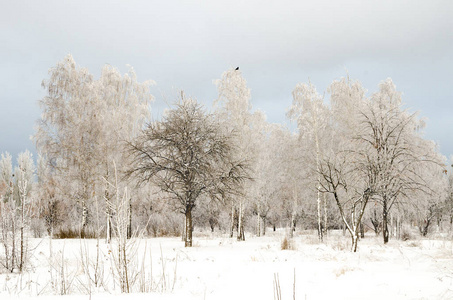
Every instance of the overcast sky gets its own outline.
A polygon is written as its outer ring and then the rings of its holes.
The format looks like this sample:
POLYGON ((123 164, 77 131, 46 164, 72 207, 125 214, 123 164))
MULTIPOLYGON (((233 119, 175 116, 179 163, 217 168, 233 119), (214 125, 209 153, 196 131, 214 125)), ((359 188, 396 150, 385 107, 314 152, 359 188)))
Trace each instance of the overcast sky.
POLYGON ((212 82, 229 68, 239 66, 251 89, 253 108, 265 111, 269 122, 286 123, 285 112, 292 102, 291 93, 297 83, 311 80, 321 94, 333 80, 349 74, 352 79, 358 79, 371 93, 376 91, 380 81, 391 77, 402 95, 407 108, 428 119, 424 137, 437 141, 444 156, 453 155, 453 1, 231 1, 0 1, 0 152, 8 151, 15 157, 21 151, 27 149, 36 152, 30 137, 41 112, 36 102, 45 95, 40 83, 48 76, 48 70, 70 52, 79 66, 87 67, 97 78, 103 65, 109 63, 125 73, 127 64, 134 66, 140 82, 151 78, 158 84, 151 90, 157 101, 152 105, 155 116, 162 112, 165 101, 174 101, 177 90, 181 89, 209 106, 216 97, 216 89, 212 82))

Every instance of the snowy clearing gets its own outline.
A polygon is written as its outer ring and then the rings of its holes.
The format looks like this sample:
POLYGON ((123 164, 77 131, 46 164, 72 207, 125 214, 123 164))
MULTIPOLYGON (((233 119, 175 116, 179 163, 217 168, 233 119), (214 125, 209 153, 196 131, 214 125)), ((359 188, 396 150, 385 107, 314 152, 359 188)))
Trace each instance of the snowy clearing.
POLYGON ((23 274, 0 274, 0 298, 23 299, 31 298, 48 299, 58 299, 63 290, 66 294, 65 299, 87 298, 91 292, 91 299, 160 299, 273 299, 277 280, 281 291, 281 299, 292 299, 294 282, 296 299, 453 299, 453 250, 451 241, 426 239, 405 241, 392 240, 385 247, 379 237, 368 236, 360 241, 357 254, 350 252, 350 240, 339 233, 332 233, 323 244, 318 242, 314 232, 297 233, 293 241, 296 250, 280 250, 284 232, 269 232, 266 237, 250 237, 243 243, 224 236, 195 232, 194 248, 186 248, 180 238, 157 238, 137 240, 130 249, 138 252, 132 256, 129 266, 130 275, 137 274, 132 294, 121 294, 111 263, 116 248, 100 240, 100 256, 98 268, 103 270, 98 277, 98 288, 88 279, 87 274, 92 268, 84 268, 81 257, 90 258, 91 263, 96 261, 96 240, 52 240, 52 257, 49 258, 50 248, 49 239, 33 239, 32 244, 38 244, 32 259, 33 269, 23 274), (152 289, 151 294, 139 292, 144 290, 152 289), (61 269, 62 253, 64 263, 61 269))

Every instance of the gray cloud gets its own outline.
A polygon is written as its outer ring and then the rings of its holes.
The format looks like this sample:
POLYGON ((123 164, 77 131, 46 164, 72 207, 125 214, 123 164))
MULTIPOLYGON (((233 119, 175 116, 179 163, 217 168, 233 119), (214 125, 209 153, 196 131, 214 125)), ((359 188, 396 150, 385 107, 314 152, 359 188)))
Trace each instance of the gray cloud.
POLYGON ((153 107, 157 113, 164 108, 163 97, 171 101, 179 88, 209 104, 217 95, 211 79, 219 78, 222 72, 231 67, 240 67, 251 88, 254 107, 265 110, 271 122, 285 122, 284 114, 291 101, 291 92, 297 82, 311 80, 322 92, 334 78, 345 76, 345 68, 349 71, 351 77, 359 79, 372 93, 380 81, 390 76, 404 94, 404 100, 412 110, 418 110, 429 119, 426 136, 439 142, 444 155, 453 153, 451 134, 452 91, 450 87, 453 76, 453 2, 449 1, 251 1, 244 1, 23 1, 10 1, 2 4, 0 11, 0 88, 0 151, 16 152, 33 146, 27 139, 33 132, 33 126, 40 113, 36 101, 44 96, 39 84, 47 75, 47 70, 68 53, 72 53, 77 63, 88 68, 94 75, 99 75, 102 65, 109 63, 124 72, 126 63, 135 67, 140 80, 153 79, 159 84, 152 90, 157 99, 153 107))

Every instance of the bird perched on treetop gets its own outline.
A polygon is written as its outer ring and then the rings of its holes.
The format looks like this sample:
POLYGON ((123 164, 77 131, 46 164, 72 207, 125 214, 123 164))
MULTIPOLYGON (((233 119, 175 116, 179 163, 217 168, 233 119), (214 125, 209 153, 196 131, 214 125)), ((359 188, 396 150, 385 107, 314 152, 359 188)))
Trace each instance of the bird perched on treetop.
POLYGON ((239 66, 238 68, 237 66, 235 70, 239 70, 239 66))

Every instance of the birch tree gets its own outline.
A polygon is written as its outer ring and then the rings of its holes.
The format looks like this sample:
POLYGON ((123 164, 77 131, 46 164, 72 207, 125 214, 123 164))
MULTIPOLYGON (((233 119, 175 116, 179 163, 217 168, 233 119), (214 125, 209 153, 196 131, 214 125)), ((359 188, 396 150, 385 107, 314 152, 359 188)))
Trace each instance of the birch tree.
POLYGON ((310 83, 308 84, 298 84, 293 91, 293 102, 286 115, 293 121, 296 121, 298 126, 299 134, 302 143, 308 143, 313 146, 314 152, 315 164, 314 168, 317 179, 313 181, 315 186, 317 197, 316 196, 317 209, 318 237, 321 242, 323 239, 321 203, 320 179, 321 181, 320 170, 320 162, 322 154, 321 140, 325 134, 326 129, 329 123, 329 109, 324 105, 322 96, 318 94, 315 87, 310 83))
MULTIPOLYGON (((213 102, 216 109, 216 114, 224 123, 226 130, 235 132, 234 142, 238 147, 234 154, 235 160, 245 159, 249 164, 252 174, 255 174, 257 151, 259 147, 254 136, 253 121, 258 118, 252 113, 251 94, 246 81, 243 77, 240 70, 234 69, 230 69, 222 74, 221 79, 215 81, 218 91, 218 98, 213 102)), ((230 236, 233 237, 234 217, 237 214, 238 229, 237 240, 245 240, 244 227, 244 213, 248 203, 247 200, 252 198, 251 193, 251 188, 252 182, 248 182, 244 187, 240 197, 237 196, 233 203, 231 215, 232 219, 231 230, 230 236)))
MULTIPOLYGON (((106 241, 110 241, 111 235, 113 231, 112 222, 113 215, 112 206, 112 198, 116 193, 109 183, 114 177, 116 171, 119 175, 120 181, 130 164, 130 162, 124 151, 125 142, 136 137, 150 116, 149 103, 154 99, 149 92, 149 86, 155 83, 152 81, 138 82, 134 69, 130 66, 127 73, 123 75, 114 67, 107 65, 103 68, 99 84, 100 101, 102 106, 99 112, 99 117, 101 124, 101 128, 98 140, 101 147, 101 164, 100 168, 104 186, 103 191, 103 198, 105 199, 106 225, 106 241)), ((131 222, 128 223, 128 235, 130 238, 131 228, 131 222)), ((130 203, 131 198, 128 199, 130 203)))
POLYGON ((411 193, 415 191, 422 193, 430 193, 429 185, 421 170, 425 164, 432 164, 440 166, 444 164, 432 143, 423 139, 420 133, 425 123, 417 117, 417 113, 410 113, 402 108, 401 93, 397 91, 391 79, 387 79, 379 84, 379 91, 373 94, 365 109, 361 113, 361 132, 357 138, 362 143, 368 144, 370 151, 370 159, 375 169, 377 201, 382 205, 382 230, 384 243, 388 243, 389 237, 388 220, 390 211, 398 201, 404 198, 408 198, 411 193))
POLYGON ((257 236, 260 236, 265 233, 265 219, 270 209, 269 196, 269 190, 267 186, 268 181, 266 179, 271 166, 270 167, 271 162, 269 158, 268 139, 270 130, 269 125, 266 121, 266 117, 264 112, 258 111, 251 115, 250 130, 251 145, 253 144, 254 165, 253 178, 253 182, 250 182, 248 194, 253 213, 256 217, 255 227, 257 236))
POLYGON ((13 178, 12 159, 11 155, 7 152, 1 154, 0 165, 0 199, 3 203, 9 200, 13 193, 13 178))
POLYGON ((42 116, 39 122, 35 136, 38 152, 47 157, 49 162, 56 173, 70 183, 66 188, 62 189, 68 198, 75 201, 80 207, 80 234, 84 238, 89 219, 89 210, 88 203, 92 198, 96 181, 98 177, 99 154, 101 153, 97 141, 100 131, 100 123, 97 118, 100 107, 94 79, 87 69, 77 67, 73 57, 69 55, 49 71, 50 79, 42 83, 47 92, 47 96, 40 101, 40 106, 42 110, 42 116))
MULTIPOLYGON (((432 143, 423 139, 420 132, 424 126, 424 122, 418 118, 416 113, 410 113, 402 108, 401 93, 397 92, 394 83, 389 79, 379 84, 379 91, 375 93, 367 100, 364 95, 365 91, 359 83, 344 78, 333 83, 330 88, 334 125, 336 136, 334 140, 336 145, 347 145, 343 149, 332 147, 335 154, 348 155, 343 159, 346 161, 352 158, 355 166, 352 170, 362 170, 362 178, 367 178, 368 184, 363 183, 358 193, 365 195, 364 190, 369 189, 367 194, 372 196, 373 203, 379 203, 382 207, 382 230, 384 243, 388 242, 389 237, 388 220, 391 209, 403 200, 408 200, 415 197, 431 194, 432 190, 422 170, 430 165, 438 167, 442 165, 442 160, 432 143)), ((353 167, 342 164, 340 171, 331 165, 326 170, 334 169, 340 174, 344 174, 343 170, 353 167)), ((376 216, 372 221, 377 230, 381 228, 376 216)))
POLYGON ((25 235, 26 234, 25 230, 29 228, 31 215, 31 207, 32 203, 31 194, 34 178, 35 168, 31 153, 28 151, 23 152, 18 155, 17 164, 14 172, 16 181, 15 183, 18 194, 19 217, 20 243, 19 257, 18 266, 19 272, 22 272, 28 259, 28 240, 25 235))
POLYGON ((37 163, 37 180, 38 190, 36 195, 40 208, 40 218, 44 219, 44 223, 48 234, 52 239, 56 228, 60 224, 69 216, 63 212, 65 212, 65 204, 62 197, 62 193, 59 192, 59 188, 63 184, 57 181, 62 180, 52 173, 51 167, 46 158, 39 156, 37 163))
POLYGON ((0 162, 0 185, 3 191, 0 203, 1 239, 4 249, 4 255, 1 262, 5 268, 11 272, 15 270, 22 272, 27 264, 29 256, 28 239, 26 235, 26 231, 29 227, 30 223, 32 202, 31 193, 34 182, 34 176, 35 168, 31 153, 28 150, 19 154, 17 160, 17 164, 13 173, 11 156, 8 153, 2 154, 0 162))
POLYGON ((360 128, 361 109, 365 104, 364 90, 359 82, 354 82, 344 78, 332 83, 329 88, 331 96, 332 117, 331 124, 333 130, 330 136, 329 146, 323 154, 320 164, 319 173, 322 177, 320 184, 324 193, 331 194, 338 208, 342 222, 351 236, 351 250, 356 253, 362 220, 369 202, 375 196, 376 186, 376 169, 372 156, 371 146, 357 139, 357 135, 365 128, 360 128))
POLYGON ((329 158, 325 158, 320 165, 320 173, 323 178, 321 185, 321 191, 332 194, 340 213, 341 218, 347 229, 351 237, 351 250, 356 253, 358 242, 360 226, 367 205, 374 192, 375 188, 373 169, 370 165, 366 163, 367 159, 363 160, 363 156, 359 155, 350 155, 349 151, 341 150, 333 153, 329 158))
POLYGON ((262 184, 259 188, 262 196, 262 206, 269 209, 262 221, 266 220, 273 226, 274 230, 283 222, 287 223, 290 234, 292 234, 295 217, 300 198, 295 198, 296 193, 294 189, 299 188, 300 190, 300 185, 294 185, 295 178, 299 178, 300 168, 299 160, 293 160, 296 143, 294 143, 295 137, 287 128, 279 124, 270 124, 264 149, 265 157, 262 162, 263 164, 260 168, 262 173, 261 178, 262 184), (290 211, 290 220, 286 219, 287 215, 287 211, 290 211))
POLYGON ((419 193, 416 191, 411 194, 411 198, 414 198, 414 203, 409 203, 415 212, 416 220, 419 231, 422 236, 427 236, 432 225, 436 225, 436 218, 437 220, 438 231, 441 228, 442 212, 446 207, 444 206, 445 201, 448 197, 448 178, 444 172, 444 168, 435 164, 428 164, 419 169, 422 173, 428 188, 426 193, 419 193))
POLYGON ((107 204, 113 193, 104 182, 109 181, 112 171, 111 162, 115 160, 119 170, 123 170, 123 165, 128 165, 121 153, 123 148, 122 141, 131 137, 140 130, 144 122, 149 116, 149 102, 153 99, 148 90, 151 82, 139 83, 132 68, 122 77, 115 68, 108 66, 104 67, 100 80, 95 80, 88 70, 77 66, 72 56, 68 56, 49 71, 50 76, 48 80, 42 81, 48 95, 40 101, 42 116, 39 121, 34 139, 39 153, 46 158, 54 177, 63 178, 64 185, 59 186, 58 192, 76 203, 80 221, 80 235, 84 237, 90 218, 89 204, 102 195, 106 200, 107 225, 110 226, 111 213, 107 204))
POLYGON ((13 272, 16 267, 17 247, 17 228, 16 205, 13 198, 14 192, 14 177, 12 165, 12 158, 10 154, 6 152, 1 154, 0 165, 0 179, 1 195, 0 200, 1 242, 4 249, 4 256, 2 256, 0 262, 5 269, 11 272, 13 272))

